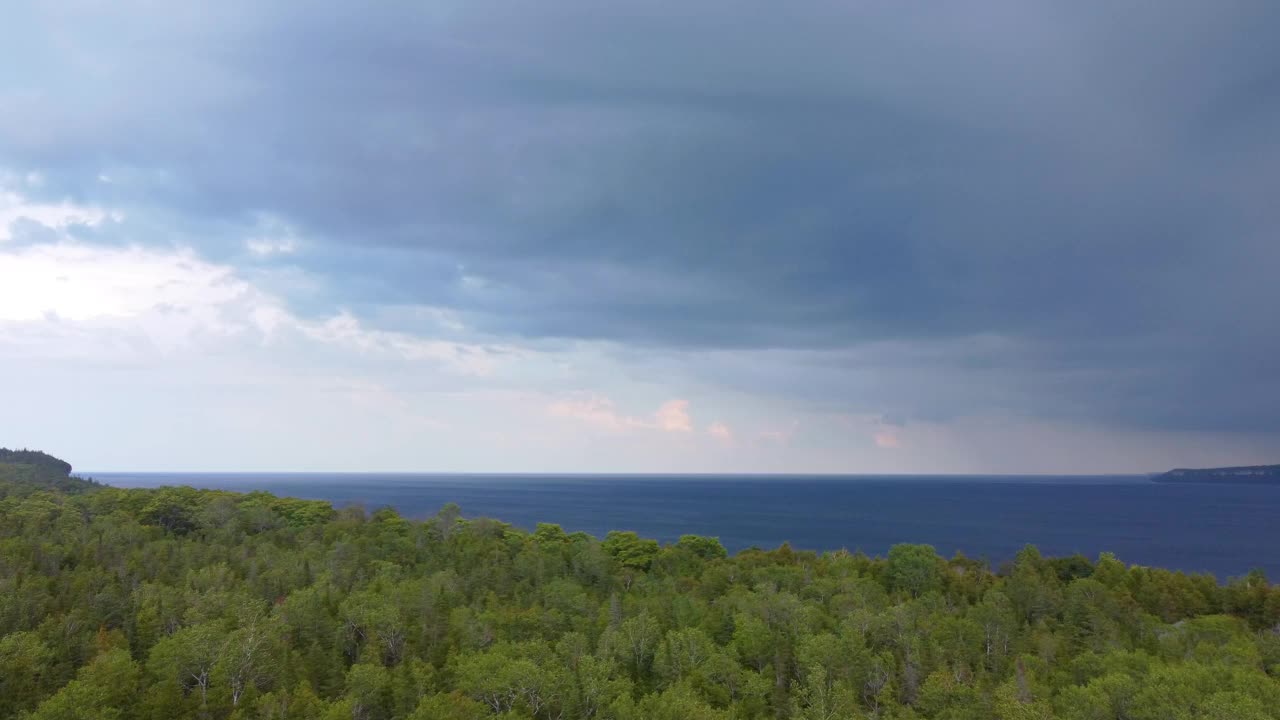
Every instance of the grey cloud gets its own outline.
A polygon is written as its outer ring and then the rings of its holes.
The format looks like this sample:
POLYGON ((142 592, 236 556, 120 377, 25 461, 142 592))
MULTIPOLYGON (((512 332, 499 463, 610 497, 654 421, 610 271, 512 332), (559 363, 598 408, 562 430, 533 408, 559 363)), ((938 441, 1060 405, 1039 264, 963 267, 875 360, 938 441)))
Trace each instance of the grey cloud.
POLYGON ((896 4, 648 3, 633 7, 561 0, 532 4, 235 5, 158 13, 141 5, 59 11, 36 6, 0 36, 35 72, 0 76, 0 163, 46 172, 49 193, 122 204, 202 242, 214 257, 233 257, 255 212, 287 218, 313 244, 293 261, 325 280, 336 302, 359 306, 420 303, 451 308, 477 333, 505 337, 607 340, 646 353, 791 351, 808 358, 769 376, 774 389, 819 402, 915 417, 993 410, 1152 427, 1280 430, 1277 326, 1268 311, 1280 306, 1278 214, 1271 196, 1280 180, 1280 53, 1274 48, 1280 13, 1273 3, 1042 6, 1007 2, 924 11, 896 4), (908 370, 919 348, 928 348, 927 384, 908 370), (884 381, 873 388, 845 378, 868 366, 884 381), (868 361, 859 355, 886 343, 902 350, 868 361), (1001 338, 999 348, 974 351, 982 338, 1001 338), (121 179, 108 185, 95 180, 105 168, 121 179))

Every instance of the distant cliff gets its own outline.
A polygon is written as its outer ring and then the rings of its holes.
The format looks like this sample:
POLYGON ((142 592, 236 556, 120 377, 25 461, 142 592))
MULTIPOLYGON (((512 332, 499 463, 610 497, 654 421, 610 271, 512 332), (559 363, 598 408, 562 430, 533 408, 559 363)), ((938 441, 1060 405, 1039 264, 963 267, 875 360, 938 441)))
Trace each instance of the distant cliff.
POLYGON ((0 498, 7 492, 16 492, 20 490, 24 493, 52 489, 75 493, 97 487, 96 483, 71 475, 72 468, 71 464, 41 451, 0 449, 0 481, 8 481, 13 484, 8 487, 0 490, 0 498))
POLYGON ((1186 483, 1224 483, 1247 484, 1280 484, 1280 465, 1260 465, 1256 466, 1244 466, 1200 469, 1176 469, 1154 476, 1153 480, 1157 482, 1186 483))

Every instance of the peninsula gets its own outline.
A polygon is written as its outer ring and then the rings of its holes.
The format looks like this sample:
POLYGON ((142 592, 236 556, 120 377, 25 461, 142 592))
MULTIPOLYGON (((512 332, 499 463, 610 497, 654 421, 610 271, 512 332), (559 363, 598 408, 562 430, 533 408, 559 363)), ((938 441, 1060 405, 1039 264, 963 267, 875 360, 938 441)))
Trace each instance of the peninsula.
POLYGON ((1153 480, 1157 482, 1184 483, 1223 483, 1246 484, 1280 484, 1280 465, 1257 465, 1253 466, 1243 466, 1197 469, 1176 469, 1154 476, 1153 480))

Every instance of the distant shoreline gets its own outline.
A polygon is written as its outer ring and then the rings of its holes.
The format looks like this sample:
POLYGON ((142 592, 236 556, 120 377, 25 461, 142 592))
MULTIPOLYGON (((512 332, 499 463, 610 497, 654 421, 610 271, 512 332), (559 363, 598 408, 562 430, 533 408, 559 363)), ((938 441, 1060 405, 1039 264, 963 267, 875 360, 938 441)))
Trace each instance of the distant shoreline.
POLYGON ((1180 468, 1156 475, 1152 479, 1156 482, 1174 483, 1235 484, 1280 484, 1280 465, 1256 465, 1254 466, 1242 466, 1196 469, 1180 468))

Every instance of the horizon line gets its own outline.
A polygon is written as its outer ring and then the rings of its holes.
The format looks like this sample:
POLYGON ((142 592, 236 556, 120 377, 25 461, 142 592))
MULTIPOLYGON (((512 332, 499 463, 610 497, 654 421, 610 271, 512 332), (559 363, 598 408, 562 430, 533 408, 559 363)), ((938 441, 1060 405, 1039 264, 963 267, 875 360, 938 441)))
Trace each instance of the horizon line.
POLYGON ((115 470, 73 471, 73 475, 167 475, 361 475, 511 477, 703 477, 786 478, 911 477, 1134 477, 1162 474, 1169 471, 1122 472, 1003 472, 993 473, 971 472, 964 473, 954 472, 691 472, 672 471, 650 472, 585 471, 531 471, 527 472, 505 471, 432 471, 414 470, 372 471, 350 470, 333 471, 325 470, 170 470, 115 470))

